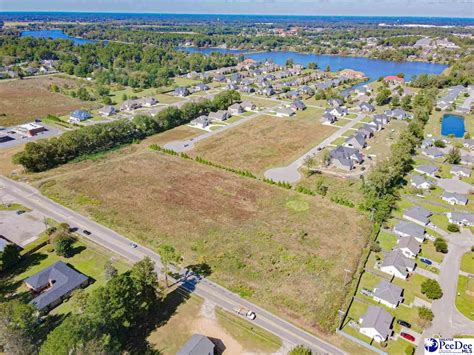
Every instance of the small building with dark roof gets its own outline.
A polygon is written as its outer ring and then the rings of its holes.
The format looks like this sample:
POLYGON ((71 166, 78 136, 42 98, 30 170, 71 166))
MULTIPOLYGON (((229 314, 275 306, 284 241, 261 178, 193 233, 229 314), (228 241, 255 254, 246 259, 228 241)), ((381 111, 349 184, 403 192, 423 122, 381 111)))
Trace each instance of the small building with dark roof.
POLYGON ((177 353, 177 355, 214 355, 214 351, 215 347, 214 343, 211 342, 210 339, 203 335, 199 334, 194 334, 184 345, 177 353))

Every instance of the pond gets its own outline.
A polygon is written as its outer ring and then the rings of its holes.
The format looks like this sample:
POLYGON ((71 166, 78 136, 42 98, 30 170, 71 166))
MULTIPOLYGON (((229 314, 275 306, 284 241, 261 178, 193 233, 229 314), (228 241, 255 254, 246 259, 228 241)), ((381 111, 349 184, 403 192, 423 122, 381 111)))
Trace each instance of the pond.
POLYGON ((33 31, 21 31, 21 37, 45 38, 56 39, 65 39, 73 41, 74 44, 79 45, 89 43, 93 43, 96 41, 80 38, 72 37, 66 34, 61 30, 37 30, 33 31))
POLYGON ((439 74, 447 67, 446 65, 422 62, 399 62, 384 60, 373 59, 364 57, 358 57, 331 55, 326 55, 308 54, 289 51, 258 52, 252 53, 251 51, 216 48, 206 48, 182 47, 181 50, 185 50, 191 52, 199 52, 205 54, 217 51, 221 53, 236 54, 243 54, 247 58, 251 58, 257 61, 264 61, 268 59, 279 65, 284 65, 288 59, 292 58, 296 64, 307 65, 311 62, 316 62, 319 68, 324 69, 329 65, 332 71, 337 71, 341 69, 351 69, 363 72, 369 79, 369 81, 376 81, 380 76, 394 75, 401 73, 405 73, 405 79, 408 80, 414 75, 427 74, 439 74))
POLYGON ((462 138, 465 132, 465 128, 464 117, 452 114, 445 114, 442 119, 441 126, 441 132, 443 136, 453 135, 457 138, 462 138))

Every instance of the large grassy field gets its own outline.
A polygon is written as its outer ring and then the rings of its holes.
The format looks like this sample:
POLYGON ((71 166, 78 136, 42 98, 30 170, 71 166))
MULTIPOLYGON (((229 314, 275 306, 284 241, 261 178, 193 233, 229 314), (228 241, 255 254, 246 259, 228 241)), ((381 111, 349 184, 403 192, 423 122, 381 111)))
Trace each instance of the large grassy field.
POLYGON ((281 118, 264 115, 198 143, 191 154, 201 156, 207 159, 230 167, 249 170, 256 173, 261 173, 270 168, 289 164, 300 156, 323 140, 336 130, 336 128, 320 124, 319 119, 321 111, 314 109, 309 109, 299 114, 294 118, 281 118))
POLYGON ((50 85, 55 84, 62 87, 66 84, 72 87, 77 86, 76 80, 61 76, 41 76, 22 80, 11 80, 0 83, 0 126, 11 126, 31 121, 38 117, 43 117, 49 114, 61 116, 80 108, 88 109, 101 106, 97 103, 87 102, 57 93, 53 93, 49 91, 50 85))
POLYGON ((46 195, 85 214, 131 238, 154 248, 161 243, 173 244, 184 256, 183 264, 206 263, 212 268, 211 278, 234 291, 308 328, 317 329, 319 325, 328 326, 336 316, 345 294, 343 285, 344 269, 354 270, 367 237, 368 222, 355 210, 333 204, 326 199, 304 195, 231 174, 194 162, 130 146, 124 150, 130 154, 114 152, 109 159, 71 164, 44 174, 41 189, 46 195))

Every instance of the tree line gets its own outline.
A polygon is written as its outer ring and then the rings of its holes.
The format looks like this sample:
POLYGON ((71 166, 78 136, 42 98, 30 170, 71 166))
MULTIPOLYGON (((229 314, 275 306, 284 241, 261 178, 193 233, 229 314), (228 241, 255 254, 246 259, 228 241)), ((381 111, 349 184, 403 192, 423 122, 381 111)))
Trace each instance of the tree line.
POLYGON ((240 101, 240 94, 235 91, 226 91, 215 96, 214 100, 204 100, 198 103, 185 103, 180 110, 175 107, 169 107, 153 117, 142 115, 130 120, 119 120, 108 123, 94 125, 80 128, 76 130, 67 132, 60 136, 49 139, 26 143, 24 150, 16 154, 13 158, 13 162, 22 165, 28 172, 41 172, 69 162, 79 157, 108 150, 121 145, 144 139, 145 137, 171 129, 180 125, 188 123, 199 116, 213 111, 226 109, 235 102, 240 101))

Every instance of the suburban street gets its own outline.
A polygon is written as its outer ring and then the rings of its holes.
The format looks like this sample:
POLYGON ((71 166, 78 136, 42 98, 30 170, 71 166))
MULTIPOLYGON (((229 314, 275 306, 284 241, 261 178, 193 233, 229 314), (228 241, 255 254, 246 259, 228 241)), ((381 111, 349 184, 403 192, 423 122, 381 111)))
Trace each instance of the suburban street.
MULTIPOLYGON (((115 232, 41 195, 38 190, 26 184, 13 181, 0 175, 0 192, 15 201, 61 223, 67 223, 72 227, 90 231, 92 235, 81 235, 132 262, 136 262, 147 256, 155 262, 158 272, 162 267, 159 256, 151 250, 139 245, 135 249, 130 245, 131 241, 115 232)), ((317 354, 345 354, 342 350, 295 326, 218 285, 206 279, 197 279, 194 275, 189 278, 180 280, 181 287, 230 312, 234 312, 234 308, 241 306, 246 307, 254 311, 257 317, 253 322, 257 325, 281 338, 284 344, 293 346, 298 344, 302 344, 311 348, 317 354)))
POLYGON ((293 183, 299 181, 302 175, 297 171, 303 164, 306 157, 311 156, 318 153, 322 149, 329 145, 329 144, 343 135, 350 129, 365 118, 364 114, 359 113, 356 118, 355 118, 339 129, 316 146, 289 165, 285 167, 272 168, 266 171, 264 176, 278 182, 286 182, 293 183))

